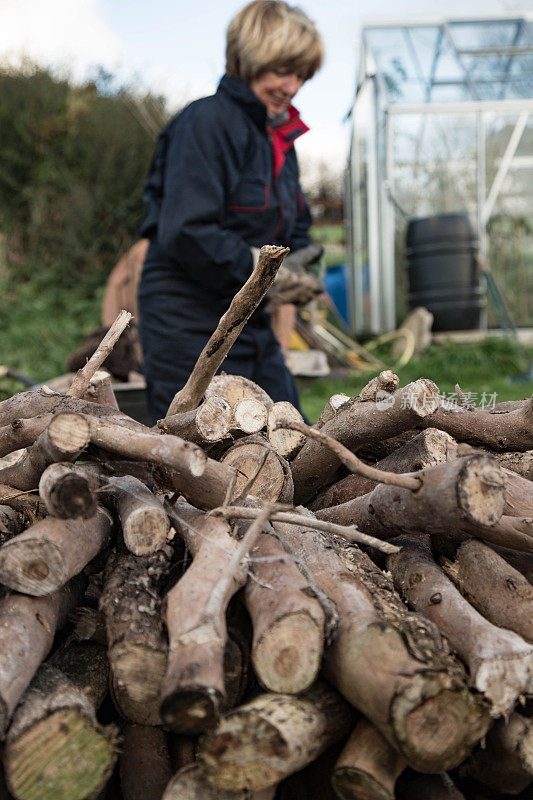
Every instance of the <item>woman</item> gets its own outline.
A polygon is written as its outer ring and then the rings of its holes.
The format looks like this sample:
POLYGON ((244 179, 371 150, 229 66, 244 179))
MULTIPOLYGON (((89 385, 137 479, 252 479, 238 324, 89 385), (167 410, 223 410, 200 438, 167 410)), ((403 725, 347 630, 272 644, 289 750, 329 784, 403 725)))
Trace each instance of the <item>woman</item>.
MULTIPOLYGON (((231 22, 227 31, 226 70, 215 95, 190 103, 161 133, 143 194, 148 210, 140 234, 150 239, 139 291, 140 325, 150 410, 155 419, 163 417, 176 391, 184 385, 200 353, 232 298, 250 275, 260 247, 267 243, 289 246, 293 253, 309 246, 310 213, 300 188, 294 142, 307 128, 290 102, 301 87, 321 65, 324 45, 314 25, 302 11, 283 2, 256 0, 244 8, 231 22)), ((285 399, 298 404, 297 391, 272 330, 264 302, 249 321, 223 364, 224 371, 249 377, 265 389, 275 401, 285 399)))

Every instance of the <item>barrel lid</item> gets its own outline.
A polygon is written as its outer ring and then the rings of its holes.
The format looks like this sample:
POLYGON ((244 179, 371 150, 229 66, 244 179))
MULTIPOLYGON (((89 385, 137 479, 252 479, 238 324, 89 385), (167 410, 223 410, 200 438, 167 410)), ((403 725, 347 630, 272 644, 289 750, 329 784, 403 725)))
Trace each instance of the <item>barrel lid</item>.
POLYGON ((414 219, 409 222, 406 237, 407 247, 414 247, 418 245, 436 242, 463 240, 470 241, 476 237, 468 215, 465 211, 457 213, 444 214, 414 219))

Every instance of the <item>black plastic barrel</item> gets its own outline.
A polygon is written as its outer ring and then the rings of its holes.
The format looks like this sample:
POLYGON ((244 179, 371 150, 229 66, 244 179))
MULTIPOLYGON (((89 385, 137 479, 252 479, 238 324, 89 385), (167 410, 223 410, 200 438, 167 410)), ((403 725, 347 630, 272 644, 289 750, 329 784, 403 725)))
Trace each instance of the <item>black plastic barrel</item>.
POLYGON ((477 263, 478 244, 468 216, 464 213, 455 213, 411 220, 408 226, 406 238, 406 253, 409 288, 409 305, 411 309, 420 306, 427 308, 434 316, 433 331, 443 331, 473 329, 480 328, 483 314, 486 305, 485 288, 482 282, 477 263))

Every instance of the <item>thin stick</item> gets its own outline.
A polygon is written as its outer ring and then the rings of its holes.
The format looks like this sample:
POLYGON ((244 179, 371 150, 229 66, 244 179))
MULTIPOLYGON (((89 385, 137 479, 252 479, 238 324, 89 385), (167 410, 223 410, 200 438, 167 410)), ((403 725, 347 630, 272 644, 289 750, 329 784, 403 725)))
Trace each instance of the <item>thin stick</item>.
POLYGON ((379 470, 366 464, 340 442, 317 429, 313 428, 302 422, 283 419, 279 421, 276 429, 283 428, 297 430, 318 441, 331 449, 340 460, 351 472, 356 473, 380 483, 389 484, 416 491, 421 488, 422 482, 420 478, 379 470))
POLYGON ((114 346, 129 323, 132 317, 130 312, 122 310, 104 337, 94 353, 85 365, 77 373, 67 393, 69 395, 74 397, 81 398, 90 385, 90 380, 103 363, 112 350, 114 346))
POLYGON ((198 407, 210 382, 251 315, 257 307, 271 285, 284 258, 289 252, 289 248, 267 245, 262 247, 257 265, 247 281, 234 297, 227 311, 221 318, 215 331, 201 353, 184 387, 178 391, 170 405, 166 416, 191 410, 198 407))
POLYGON ((468 410, 474 410, 474 406, 468 399, 462 391, 460 386, 457 382, 455 385, 455 390, 458 397, 462 406, 468 410))
POLYGON ((265 447, 265 451, 263 455, 257 468, 252 476, 247 482, 242 491, 234 500, 234 504, 238 504, 244 502, 247 497, 265 464, 269 456, 271 451, 265 447))
MULTIPOLYGON (((351 542, 373 547, 385 553, 397 553, 401 548, 361 532, 354 526, 344 526, 292 512, 283 512, 275 510, 269 516, 270 522, 277 522, 291 524, 338 535, 351 542)), ((262 509, 231 506, 214 508, 209 514, 226 518, 257 519, 261 513, 262 509)))
POLYGON ((223 598, 226 594, 229 585, 233 579, 242 561, 254 545, 257 539, 262 532, 264 527, 268 521, 273 509, 271 505, 267 504, 262 509, 258 509, 258 514, 238 544, 230 559, 227 568, 221 576, 214 587, 205 609, 205 616, 209 616, 210 613, 215 613, 220 607, 223 598))

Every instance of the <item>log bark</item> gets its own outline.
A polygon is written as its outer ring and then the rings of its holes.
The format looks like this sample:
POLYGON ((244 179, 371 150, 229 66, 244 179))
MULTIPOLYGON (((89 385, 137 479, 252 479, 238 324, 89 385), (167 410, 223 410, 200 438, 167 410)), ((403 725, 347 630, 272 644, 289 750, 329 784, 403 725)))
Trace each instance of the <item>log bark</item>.
POLYGON ((219 507, 230 501, 235 495, 235 486, 238 475, 236 469, 229 465, 215 460, 211 458, 207 458, 204 470, 201 476, 194 477, 190 475, 185 478, 181 472, 161 467, 156 468, 156 477, 161 488, 170 488, 175 492, 183 495, 187 501, 197 508, 207 510, 219 507))
POLYGON ((121 788, 124 800, 161 800, 167 786, 172 776, 172 772, 169 753, 165 733, 160 729, 155 727, 132 724, 126 724, 122 732, 123 738, 122 751, 119 759, 121 788))
POLYGON ((497 721, 486 738, 485 747, 478 747, 460 768, 460 774, 475 779, 492 788, 507 795, 517 795, 529 786, 533 781, 533 719, 524 717, 515 711, 508 720, 502 718, 497 721))
POLYGON ((23 514, 6 505, 0 505, 0 544, 3 545, 4 543, 20 533, 25 528, 25 522, 23 514))
POLYGON ((104 648, 97 645, 83 645, 85 658, 78 655, 74 680, 55 666, 44 664, 39 670, 17 710, 7 736, 4 759, 9 788, 19 800, 32 800, 37 797, 47 800, 83 800, 95 796, 109 780, 117 755, 117 729, 112 725, 105 728, 97 722, 95 710, 107 692, 107 661, 104 648))
POLYGON ((275 536, 262 533, 250 553, 252 575, 248 577, 245 592, 246 606, 252 620, 253 632, 252 661, 257 679, 266 690, 283 693, 300 693, 308 689, 317 677, 322 658, 324 639, 325 614, 309 583, 275 536))
POLYGON ((222 463, 235 469, 237 473, 234 494, 234 498, 240 496, 246 488, 247 493, 260 498, 267 502, 275 502, 288 503, 292 502, 293 492, 293 485, 291 472, 288 464, 272 447, 262 435, 255 435, 238 440, 223 456, 222 463))
POLYGON ((3 457, 20 449, 30 447, 46 428, 52 419, 53 414, 44 414, 30 419, 14 419, 11 423, 0 428, 0 457, 3 457))
POLYGON ((499 462, 501 466, 516 473, 526 479, 533 481, 533 450, 522 452, 499 453, 495 456, 499 462))
POLYGON ((395 800, 394 786, 398 777, 406 767, 406 760, 389 743, 369 721, 363 718, 356 726, 335 764, 331 780, 336 793, 341 800, 395 800))
MULTIPOLYGON (((430 381, 420 379, 378 402, 369 401, 361 402, 354 398, 340 409, 335 417, 323 426, 322 432, 339 441, 353 451, 366 444, 392 436, 417 424, 423 419, 431 419, 439 403, 437 387, 430 381)), ((340 463, 339 458, 321 443, 308 440, 291 464, 295 488, 295 499, 298 504, 307 501, 325 484, 331 482, 340 463)))
POLYGON ((435 626, 408 612, 393 589, 392 582, 356 547, 349 545, 338 537, 326 536, 308 529, 303 535, 293 526, 274 524, 275 528, 292 552, 306 564, 318 587, 334 603, 339 616, 339 627, 325 655, 324 665, 325 675, 351 703, 365 715, 414 768, 426 772, 441 771, 459 764, 487 729, 489 720, 485 706, 468 691, 464 671, 459 663, 452 657, 435 626))
POLYGON ((200 743, 199 760, 204 767, 209 781, 218 789, 229 790, 247 789, 256 791, 271 786, 312 761, 327 748, 347 735, 354 720, 355 713, 336 691, 324 683, 318 683, 304 695, 265 694, 229 713, 213 732, 206 735, 200 743))
POLYGON ((12 594, 0 602, 0 733, 4 733, 15 708, 41 663, 46 657, 52 646, 56 630, 64 624, 68 614, 74 608, 81 597, 85 585, 83 581, 75 580, 62 589, 46 597, 35 598, 17 594, 12 594))
POLYGON ((0 502, 5 505, 22 514, 28 523, 31 524, 45 515, 46 511, 38 495, 26 493, 4 484, 0 484, 0 502))
POLYGON ((533 587, 526 578, 489 547, 478 540, 473 539, 460 545, 453 561, 444 559, 442 566, 445 573, 471 605, 484 617, 496 626, 514 631, 528 641, 533 643, 533 587))
POLYGON ((157 465, 157 478, 163 485, 183 494, 195 507, 209 509, 223 504, 227 498, 231 497, 236 475, 235 469, 208 458, 198 446, 169 434, 157 434, 150 431, 145 433, 131 431, 125 428, 102 422, 96 422, 91 428, 91 442, 99 447, 121 457, 151 463, 157 465))
MULTIPOLYGON (((48 424, 48 415, 53 415, 60 412, 68 412, 86 414, 137 430, 148 430, 145 426, 123 413, 119 412, 112 408, 51 391, 47 386, 43 388, 19 393, 0 403, 0 442, 7 436, 15 436, 18 430, 20 437, 29 437, 31 429, 38 436, 48 424), (43 425, 39 431, 38 423, 39 417, 43 425)), ((22 445, 18 444, 11 449, 19 449, 22 445)), ((26 446, 33 442, 29 441, 26 446)))
MULTIPOLYGON (((446 772, 441 775, 420 775, 408 770, 399 779, 397 785, 397 800, 432 800, 474 800, 472 797, 464 795, 455 785, 450 777, 446 772)), ((476 800, 483 800, 478 796, 474 799, 476 800)))
POLYGON ((399 538, 402 548, 400 552, 389 557, 387 563, 397 587, 411 607, 431 620, 447 638, 452 648, 468 666, 471 680, 476 689, 484 694, 491 704, 492 716, 511 713, 518 696, 533 692, 533 647, 513 632, 494 626, 478 613, 461 595, 432 558, 429 537, 420 535, 399 538))
POLYGON ((205 395, 206 399, 214 395, 221 396, 232 406, 242 399, 258 399, 268 410, 273 405, 273 401, 267 393, 253 381, 242 376, 223 373, 214 376, 206 390, 205 395))
POLYGON ((431 420, 421 420, 419 425, 431 425, 447 432, 458 441, 466 442, 475 446, 479 445, 497 451, 512 451, 523 452, 533 449, 533 398, 530 398, 517 408, 507 411, 477 409, 470 411, 460 407, 448 410, 441 407, 432 415, 431 420))
POLYGON ((17 591, 36 596, 43 596, 55 591, 80 572, 110 541, 112 526, 112 518, 104 509, 98 509, 97 513, 88 520, 68 520, 49 517, 34 524, 0 548, 0 579, 2 583, 17 591))
POLYGON ((39 483, 39 494, 50 515, 63 519, 83 518, 88 519, 96 513, 97 508, 94 491, 96 487, 96 482, 90 480, 88 475, 74 465, 63 462, 56 462, 47 467, 42 474, 39 483))
POLYGON ((179 436, 183 439, 193 442, 203 447, 209 446, 224 439, 229 435, 231 418, 231 407, 225 399, 216 395, 211 395, 199 407, 192 410, 168 416, 158 421, 158 427, 162 432, 179 436))
POLYGON ((109 655, 112 677, 112 691, 116 707, 127 720, 144 725, 160 725, 159 708, 161 684, 165 672, 168 647, 161 616, 161 597, 162 585, 169 571, 172 550, 167 546, 153 554, 140 557, 127 553, 117 553, 110 558, 106 567, 100 606, 106 620, 109 655))
POLYGON ((305 442, 306 438, 305 434, 299 431, 278 427, 279 421, 284 420, 293 421, 303 423, 303 418, 299 411, 288 401, 281 401, 274 404, 268 413, 267 433, 268 439, 271 445, 277 453, 287 460, 291 460, 301 448, 305 442))
POLYGON ((533 481, 518 475, 512 471, 502 467, 506 478, 506 490, 504 514, 508 516, 533 518, 533 481))
POLYGON ((529 583, 533 585, 533 553, 526 553, 499 546, 493 544, 489 544, 492 550, 502 556, 505 560, 508 563, 525 577, 529 583))
POLYGON ((400 532, 416 532, 421 530, 432 534, 445 535, 452 529, 468 532, 479 529, 481 538, 485 529, 495 525, 502 515, 505 499, 505 477, 501 468, 491 457, 477 454, 464 459, 438 464, 415 473, 422 485, 416 492, 396 486, 378 485, 372 492, 337 506, 316 511, 317 518, 345 525, 356 525, 361 531, 380 538, 389 539, 400 532))
MULTIPOLYGON (((373 465, 378 470, 400 473, 411 473, 444 462, 454 460, 456 448, 455 440, 446 433, 433 428, 428 428, 390 454, 373 465)), ((377 485, 376 481, 361 475, 352 473, 318 494, 314 501, 308 506, 314 511, 341 504, 372 491, 377 485)))
POLYGON ((162 501, 156 496, 137 478, 129 476, 108 479, 104 492, 104 497, 113 499, 121 523, 124 542, 128 550, 138 557, 154 553, 165 545, 169 534, 170 524, 162 501))
POLYGON ((59 461, 74 461, 89 443, 89 425, 86 419, 78 414, 63 412, 55 415, 46 428, 21 458, 14 464, 0 469, 0 481, 22 490, 29 490, 37 488, 41 475, 49 464, 59 461))
POLYGON ((199 405, 213 377, 253 312, 257 307, 268 290, 274 279, 283 259, 289 252, 288 248, 266 245, 261 248, 258 262, 251 275, 233 299, 227 311, 221 318, 215 331, 201 353, 186 384, 176 395, 169 406, 168 415, 193 409, 199 405))
POLYGON ((193 556, 193 562, 184 575, 166 595, 164 613, 169 639, 168 664, 162 687, 161 717, 173 730, 188 734, 200 733, 216 725, 225 696, 224 659, 227 637, 225 612, 230 599, 246 580, 246 566, 237 564, 232 574, 231 560, 239 547, 239 540, 226 521, 217 518, 208 517, 183 503, 173 508, 171 520, 193 556))
POLYGON ((121 457, 152 463, 170 468, 183 475, 186 480, 189 475, 194 478, 201 476, 206 466, 206 455, 199 447, 176 436, 148 431, 133 431, 106 421, 90 418, 90 424, 91 428, 90 437, 92 444, 121 457))

